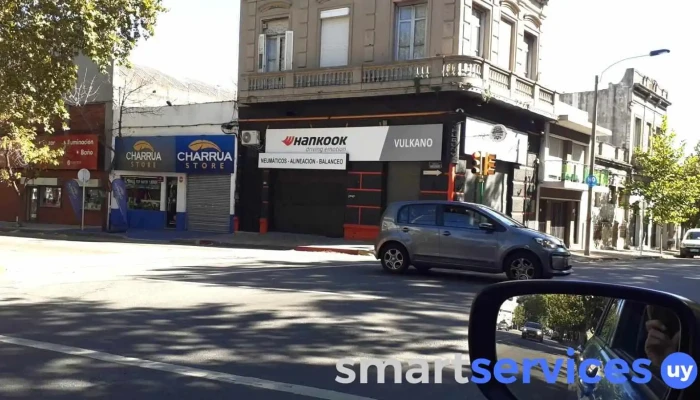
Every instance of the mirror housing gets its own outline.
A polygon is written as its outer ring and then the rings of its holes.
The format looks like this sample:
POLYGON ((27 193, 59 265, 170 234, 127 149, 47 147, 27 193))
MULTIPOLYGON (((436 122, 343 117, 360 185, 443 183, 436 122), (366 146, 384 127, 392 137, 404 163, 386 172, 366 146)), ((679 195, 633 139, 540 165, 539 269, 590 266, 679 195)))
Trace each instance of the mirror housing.
POLYGON ((479 229, 488 231, 492 231, 496 229, 495 228, 493 224, 489 223, 480 223, 479 225, 479 229))
MULTIPOLYGON (((484 359, 489 360, 490 364, 482 368, 494 376, 494 366, 499 359, 496 346, 496 333, 494 329, 501 305, 510 298, 539 294, 553 294, 595 296, 617 299, 622 299, 641 303, 654 304, 666 308, 675 312, 681 324, 680 348, 694 359, 700 358, 700 305, 688 299, 669 293, 648 289, 623 285, 580 281, 540 280, 502 282, 488 286, 478 293, 472 304, 469 319, 469 332, 468 341, 471 360, 484 359)), ((498 400, 515 400, 519 399, 506 384, 491 378, 488 382, 478 385, 479 389, 487 399, 498 400)), ((669 398, 700 398, 700 379, 684 390, 671 389, 669 398)))

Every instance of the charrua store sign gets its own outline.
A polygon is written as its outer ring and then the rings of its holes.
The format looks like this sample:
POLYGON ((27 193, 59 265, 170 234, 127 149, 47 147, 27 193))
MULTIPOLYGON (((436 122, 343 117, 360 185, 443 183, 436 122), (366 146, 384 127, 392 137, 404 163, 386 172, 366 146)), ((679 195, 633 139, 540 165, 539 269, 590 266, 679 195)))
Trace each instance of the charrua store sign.
POLYGON ((348 154, 348 161, 441 161, 443 129, 441 124, 426 125, 384 126, 332 128, 286 129, 270 129, 266 131, 265 152, 270 153, 282 154, 293 153, 322 154, 348 154))
POLYGON ((153 172, 175 172, 196 174, 203 173, 233 173, 235 166, 235 142, 233 136, 223 136, 207 135, 193 136, 168 136, 134 137, 116 138, 117 168, 123 170, 153 172))
POLYGON ((176 138, 176 172, 191 173, 233 173, 235 168, 235 136, 212 136, 181 136, 176 138))

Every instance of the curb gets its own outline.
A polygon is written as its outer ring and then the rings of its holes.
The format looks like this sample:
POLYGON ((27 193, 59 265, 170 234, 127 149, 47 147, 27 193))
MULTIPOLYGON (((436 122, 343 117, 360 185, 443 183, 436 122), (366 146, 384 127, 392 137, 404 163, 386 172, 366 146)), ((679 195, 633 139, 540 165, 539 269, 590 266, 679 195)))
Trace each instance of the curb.
POLYGON ((597 257, 573 256, 576 257, 573 261, 584 262, 609 261, 621 261, 644 260, 652 260, 665 259, 661 256, 647 256, 625 257, 597 257))
POLYGON ((295 251, 306 252, 312 252, 335 253, 353 255, 374 255, 374 252, 370 250, 352 249, 339 249, 323 247, 307 246, 298 246, 294 248, 295 251))

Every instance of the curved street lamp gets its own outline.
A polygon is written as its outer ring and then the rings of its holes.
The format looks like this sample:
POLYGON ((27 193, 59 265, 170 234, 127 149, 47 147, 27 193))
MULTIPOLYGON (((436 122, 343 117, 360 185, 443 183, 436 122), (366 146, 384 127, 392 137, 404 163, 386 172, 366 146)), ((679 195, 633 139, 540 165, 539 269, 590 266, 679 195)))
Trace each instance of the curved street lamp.
MULTIPOLYGON (((610 65, 601 72, 600 75, 596 75, 595 79, 594 100, 592 128, 589 150, 589 177, 593 176, 595 164, 595 153, 596 135, 597 119, 598 97, 598 90, 599 82, 605 72, 614 66, 618 64, 632 59, 657 56, 670 53, 670 49, 659 49, 653 50, 646 54, 625 58, 618 61, 610 65)), ((586 219, 586 235, 584 253, 586 256, 590 255, 590 247, 592 224, 593 185, 589 184, 588 193, 588 199, 586 219)), ((588 182, 588 176, 586 181, 588 182)))

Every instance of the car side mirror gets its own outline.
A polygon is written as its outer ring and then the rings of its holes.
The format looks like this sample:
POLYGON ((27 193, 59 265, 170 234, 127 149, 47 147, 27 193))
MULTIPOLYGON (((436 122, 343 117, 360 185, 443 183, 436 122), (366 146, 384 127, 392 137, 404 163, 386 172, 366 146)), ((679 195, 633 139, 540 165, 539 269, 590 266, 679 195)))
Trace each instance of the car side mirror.
POLYGON ((470 311, 468 332, 469 352, 473 373, 471 379, 488 400, 528 400, 533 398, 533 387, 546 387, 552 398, 570 398, 592 388, 607 388, 617 385, 646 384, 661 371, 672 365, 681 365, 677 370, 688 371, 686 375, 675 376, 662 373, 660 377, 670 389, 669 398, 700 398, 700 382, 697 378, 697 361, 700 357, 700 320, 696 315, 699 305, 691 300, 672 294, 643 288, 613 284, 577 281, 539 280, 499 282, 486 287, 474 299, 470 311), (626 348, 637 348, 639 341, 646 344, 633 357, 633 362, 619 357, 602 364, 599 340, 590 330, 598 321, 591 318, 597 308, 602 309, 612 302, 621 308, 627 317, 623 320, 611 320, 614 326, 605 327, 622 332, 629 344, 626 348), (554 326, 561 335, 561 343, 529 332, 498 331, 493 328, 500 315, 506 311, 512 313, 514 324, 519 325, 529 321, 545 321, 547 325, 554 326), (582 343, 590 343, 584 358, 582 343), (571 358, 575 361, 569 366, 566 361, 571 358))
POLYGON ((479 225, 479 229, 488 231, 492 231, 495 229, 493 224, 489 223, 480 223, 479 225))

